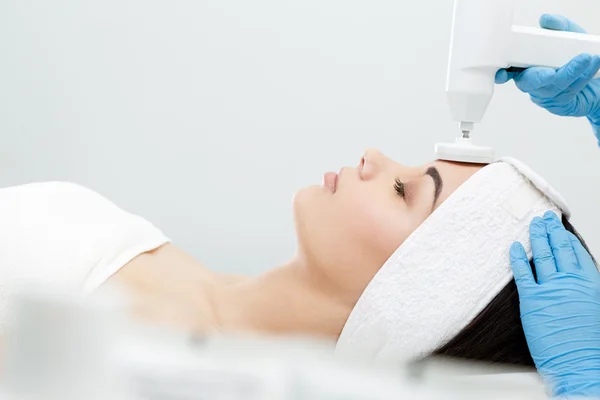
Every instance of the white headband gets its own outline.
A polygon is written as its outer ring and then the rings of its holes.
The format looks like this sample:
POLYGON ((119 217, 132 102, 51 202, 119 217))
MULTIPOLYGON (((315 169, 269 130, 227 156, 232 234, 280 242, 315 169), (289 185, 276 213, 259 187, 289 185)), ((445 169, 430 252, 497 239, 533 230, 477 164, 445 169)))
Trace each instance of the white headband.
POLYGON ((361 296, 345 325, 336 348, 336 353, 391 361, 422 356, 430 353, 453 338, 477 316, 513 278, 509 260, 509 247, 515 241, 521 241, 530 256, 529 225, 531 220, 549 210, 561 215, 563 210, 568 216, 568 209, 562 197, 542 178, 517 160, 504 159, 481 169, 456 190, 437 210, 412 233, 383 266, 361 296))

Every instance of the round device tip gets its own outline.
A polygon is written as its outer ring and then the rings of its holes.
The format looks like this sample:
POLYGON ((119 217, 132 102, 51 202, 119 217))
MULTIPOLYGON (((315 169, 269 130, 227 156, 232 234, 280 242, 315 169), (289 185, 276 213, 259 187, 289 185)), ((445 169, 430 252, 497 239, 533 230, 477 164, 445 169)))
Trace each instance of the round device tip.
POLYGON ((473 144, 470 139, 462 137, 464 138, 458 138, 455 143, 437 143, 435 146, 436 159, 441 160, 466 163, 483 164, 489 164, 495 161, 494 151, 492 148, 473 144))

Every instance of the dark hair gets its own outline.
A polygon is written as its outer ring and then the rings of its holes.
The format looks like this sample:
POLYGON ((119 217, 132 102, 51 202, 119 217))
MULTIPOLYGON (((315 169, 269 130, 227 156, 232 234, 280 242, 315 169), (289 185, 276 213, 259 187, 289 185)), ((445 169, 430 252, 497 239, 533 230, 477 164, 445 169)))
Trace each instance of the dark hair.
MULTIPOLYGON (((530 355, 520 319, 519 299, 516 284, 513 280, 501 291, 475 319, 456 336, 443 346, 433 352, 433 355, 450 357, 490 363, 509 364, 518 366, 533 367, 534 363, 530 355)), ((563 216, 562 220, 563 224, 568 231, 575 234, 589 253, 588 247, 569 221, 563 216)), ((534 263, 530 261, 534 275, 535 271, 534 263)))

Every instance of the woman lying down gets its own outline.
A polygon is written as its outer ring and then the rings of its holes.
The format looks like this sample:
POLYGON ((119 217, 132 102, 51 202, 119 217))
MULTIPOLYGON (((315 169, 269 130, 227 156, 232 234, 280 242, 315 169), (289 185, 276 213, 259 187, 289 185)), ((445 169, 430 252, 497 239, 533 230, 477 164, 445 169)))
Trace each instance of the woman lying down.
POLYGON ((171 325, 196 332, 246 332, 272 334, 307 334, 337 340, 337 350, 376 359, 414 358, 433 353, 469 359, 533 366, 520 323, 518 298, 509 262, 509 248, 513 241, 520 241, 530 251, 528 226, 532 218, 552 209, 572 232, 563 200, 540 178, 516 160, 505 160, 484 167, 439 161, 416 168, 404 166, 370 149, 355 168, 343 168, 339 174, 326 173, 323 186, 312 186, 298 192, 294 200, 294 215, 298 241, 297 252, 286 264, 253 278, 217 274, 177 247, 148 221, 126 212, 98 194, 77 185, 65 183, 40 183, 0 189, 0 262, 1 306, 5 308, 7 294, 14 285, 34 280, 48 284, 72 284, 89 294, 103 285, 117 282, 130 293, 132 314, 148 322, 171 325))

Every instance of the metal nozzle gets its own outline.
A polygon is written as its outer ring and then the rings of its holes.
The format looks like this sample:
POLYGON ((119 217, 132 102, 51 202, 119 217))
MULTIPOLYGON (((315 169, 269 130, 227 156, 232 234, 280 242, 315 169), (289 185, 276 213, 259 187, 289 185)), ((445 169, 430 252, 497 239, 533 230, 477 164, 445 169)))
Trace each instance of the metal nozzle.
POLYGON ((466 122, 462 121, 459 125, 459 128, 462 133, 462 138, 465 139, 470 139, 470 134, 474 128, 474 124, 471 122, 466 122))

